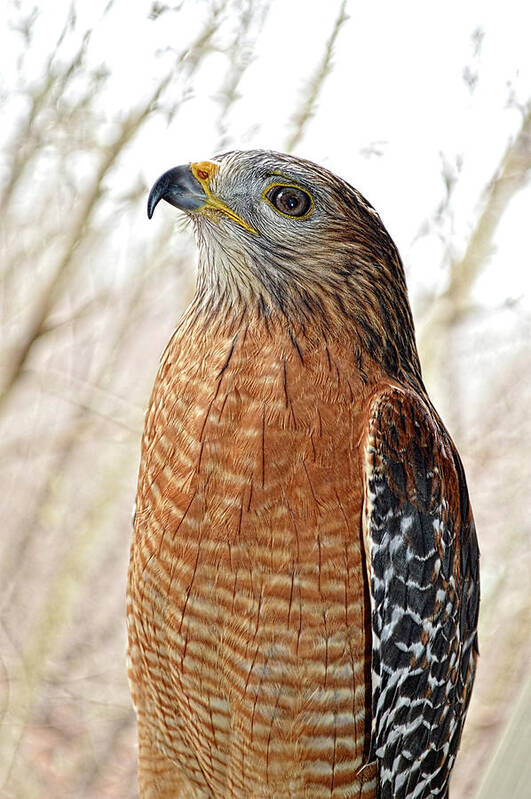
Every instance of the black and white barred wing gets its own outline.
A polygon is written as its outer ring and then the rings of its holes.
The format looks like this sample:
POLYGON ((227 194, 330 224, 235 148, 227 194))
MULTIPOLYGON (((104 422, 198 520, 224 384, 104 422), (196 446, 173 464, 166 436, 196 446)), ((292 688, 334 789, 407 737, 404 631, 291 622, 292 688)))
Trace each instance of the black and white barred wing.
POLYGON ((436 414, 417 396, 399 388, 386 391, 372 402, 366 451, 364 537, 372 608, 372 757, 379 761, 380 799, 417 799, 447 796, 449 778, 458 747, 474 676, 477 652, 477 621, 479 597, 478 548, 463 469, 454 446, 436 414))

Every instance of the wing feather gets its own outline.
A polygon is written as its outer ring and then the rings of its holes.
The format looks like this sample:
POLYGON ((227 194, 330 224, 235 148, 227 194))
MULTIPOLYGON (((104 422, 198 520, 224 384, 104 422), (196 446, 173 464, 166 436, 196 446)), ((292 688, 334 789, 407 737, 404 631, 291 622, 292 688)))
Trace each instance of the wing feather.
POLYGON ((477 652, 477 624, 479 597, 479 554, 463 469, 454 445, 432 407, 410 391, 392 387, 372 400, 366 449, 364 533, 372 608, 372 728, 371 753, 379 762, 381 799, 420 799, 431 796, 447 797, 449 776, 456 755, 473 682, 477 652))

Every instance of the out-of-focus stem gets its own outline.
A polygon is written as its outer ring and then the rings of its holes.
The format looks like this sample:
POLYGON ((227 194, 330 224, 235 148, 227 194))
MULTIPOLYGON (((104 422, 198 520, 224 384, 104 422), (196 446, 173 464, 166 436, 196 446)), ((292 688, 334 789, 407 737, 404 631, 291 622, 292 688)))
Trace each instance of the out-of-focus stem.
POLYGON ((425 320, 419 336, 419 348, 421 352, 424 373, 428 383, 440 373, 442 355, 446 348, 446 331, 462 319, 470 307, 472 291, 476 281, 487 263, 492 251, 496 230, 513 196, 526 184, 531 168, 531 102, 527 107, 518 136, 508 145, 497 171, 491 180, 487 190, 485 204, 462 257, 451 264, 448 287, 425 320))
POLYGON ((348 18, 346 11, 346 0, 343 0, 336 18, 332 32, 326 44, 321 62, 306 90, 301 106, 292 119, 293 129, 285 145, 287 152, 292 152, 301 140, 312 117, 320 94, 327 78, 331 71, 331 63, 334 49, 340 30, 348 18))
POLYGON ((100 491, 95 498, 88 516, 78 529, 73 531, 70 536, 71 543, 57 571, 38 621, 34 628, 32 637, 22 655, 22 668, 11 683, 7 711, 4 718, 2 742, 0 749, 0 786, 5 789, 8 784, 20 742, 30 714, 34 705, 36 693, 46 671, 48 658, 55 648, 58 640, 70 620, 83 578, 84 573, 89 563, 90 554, 104 529, 103 521, 106 513, 112 509, 117 483, 123 473, 124 464, 115 461, 102 478, 100 491))
POLYGON ((170 81, 172 75, 168 75, 160 84, 148 102, 141 109, 131 113, 123 122, 118 135, 115 140, 105 151, 91 186, 83 197, 75 220, 68 232, 62 255, 59 259, 52 274, 35 303, 31 318, 22 340, 8 366, 0 398, 0 409, 20 376, 32 348, 44 330, 48 316, 53 307, 60 287, 73 261, 77 247, 82 239, 102 192, 103 180, 113 166, 117 158, 139 128, 170 81))

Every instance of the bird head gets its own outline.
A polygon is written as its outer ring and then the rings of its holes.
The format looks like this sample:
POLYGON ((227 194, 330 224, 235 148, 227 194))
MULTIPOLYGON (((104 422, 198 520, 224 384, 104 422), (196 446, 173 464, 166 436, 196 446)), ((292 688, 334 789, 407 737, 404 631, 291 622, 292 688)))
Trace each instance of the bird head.
POLYGON ((235 308, 238 304, 263 314, 283 316, 290 326, 307 327, 311 322, 327 330, 351 325, 365 349, 389 362, 389 372, 409 367, 420 374, 403 268, 396 248, 375 210, 356 189, 324 168, 306 160, 270 151, 231 151, 209 161, 195 162, 170 169, 158 179, 151 190, 148 201, 148 215, 150 219, 161 198, 181 210, 193 221, 200 252, 198 290, 203 302, 235 308))

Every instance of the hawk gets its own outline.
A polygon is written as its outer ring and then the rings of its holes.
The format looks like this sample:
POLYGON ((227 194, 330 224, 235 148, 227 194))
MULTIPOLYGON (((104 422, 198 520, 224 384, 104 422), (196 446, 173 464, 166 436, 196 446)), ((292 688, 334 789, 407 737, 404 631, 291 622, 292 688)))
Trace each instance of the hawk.
POLYGON ((127 592, 130 685, 138 719, 140 796, 144 799, 231 798, 309 799, 446 797, 476 668, 479 589, 477 540, 461 460, 423 385, 402 263, 395 246, 373 207, 349 184, 312 162, 268 151, 236 151, 168 170, 153 186, 148 201, 149 218, 161 198, 182 211, 193 223, 200 253, 196 291, 162 357, 145 422, 127 592))

